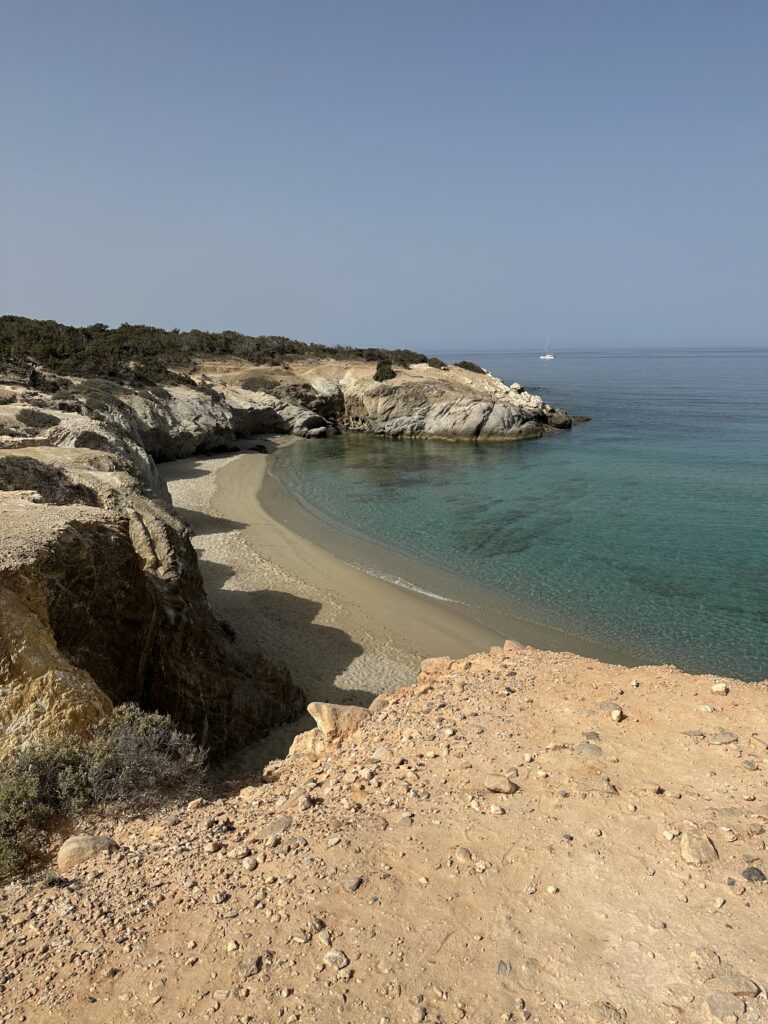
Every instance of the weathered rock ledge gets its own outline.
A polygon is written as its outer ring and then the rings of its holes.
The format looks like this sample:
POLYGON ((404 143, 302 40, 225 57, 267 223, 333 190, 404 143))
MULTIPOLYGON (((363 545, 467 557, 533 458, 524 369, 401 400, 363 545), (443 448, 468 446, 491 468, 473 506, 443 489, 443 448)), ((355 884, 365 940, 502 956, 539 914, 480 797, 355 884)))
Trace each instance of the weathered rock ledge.
POLYGON ((1 388, 0 427, 0 754, 67 733, 83 734, 116 703, 128 701, 170 714, 181 729, 194 733, 215 756, 292 717, 301 709, 301 693, 284 670, 253 651, 241 652, 210 611, 186 525, 174 513, 153 459, 213 445, 220 436, 215 416, 204 413, 218 402, 194 404, 194 389, 181 414, 177 408, 184 398, 128 395, 108 384, 89 383, 78 392, 73 384, 46 380, 47 392, 9 383, 1 388))

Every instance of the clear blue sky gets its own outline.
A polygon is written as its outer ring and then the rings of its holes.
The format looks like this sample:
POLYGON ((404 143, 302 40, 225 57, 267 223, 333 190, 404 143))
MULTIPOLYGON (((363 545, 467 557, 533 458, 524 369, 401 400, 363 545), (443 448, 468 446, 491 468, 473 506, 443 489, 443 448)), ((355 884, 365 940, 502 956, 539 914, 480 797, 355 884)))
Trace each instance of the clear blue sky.
POLYGON ((0 310, 73 323, 130 322, 280 334, 332 343, 405 344, 441 350, 537 345, 550 334, 555 344, 759 343, 768 340, 768 6, 767 0, 384 0, 0 0, 0 310))

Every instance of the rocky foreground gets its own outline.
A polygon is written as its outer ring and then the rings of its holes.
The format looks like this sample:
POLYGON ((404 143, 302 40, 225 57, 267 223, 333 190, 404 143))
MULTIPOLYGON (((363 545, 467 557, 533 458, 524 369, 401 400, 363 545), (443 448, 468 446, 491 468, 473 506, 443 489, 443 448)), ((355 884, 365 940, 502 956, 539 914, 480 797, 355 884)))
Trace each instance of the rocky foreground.
POLYGON ((0 1021, 83 1021, 356 1022, 625 1022, 768 1021, 768 688, 659 668, 628 669, 510 645, 465 659, 427 661, 415 685, 376 698, 369 710, 321 704, 309 707, 319 728, 297 738, 289 758, 271 765, 247 787, 117 827, 88 823, 102 839, 67 843, 59 854, 60 881, 16 883, 0 891, 0 1021))

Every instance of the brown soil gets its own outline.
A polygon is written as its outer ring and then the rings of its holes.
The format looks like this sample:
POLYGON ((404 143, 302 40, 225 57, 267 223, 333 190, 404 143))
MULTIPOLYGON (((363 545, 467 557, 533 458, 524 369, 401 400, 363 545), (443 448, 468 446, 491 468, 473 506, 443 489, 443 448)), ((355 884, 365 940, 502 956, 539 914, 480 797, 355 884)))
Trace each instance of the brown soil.
POLYGON ((30 882, 0 889, 0 1021, 99 1024, 116 1021, 334 1022, 376 1024, 521 1021, 562 1022, 702 1022, 714 1019, 768 1021, 768 852, 768 689, 659 667, 627 669, 576 657, 511 646, 465 659, 429 661, 416 684, 379 699, 359 729, 316 762, 297 756, 274 765, 242 792, 113 828, 120 850, 71 869, 65 888, 30 882))

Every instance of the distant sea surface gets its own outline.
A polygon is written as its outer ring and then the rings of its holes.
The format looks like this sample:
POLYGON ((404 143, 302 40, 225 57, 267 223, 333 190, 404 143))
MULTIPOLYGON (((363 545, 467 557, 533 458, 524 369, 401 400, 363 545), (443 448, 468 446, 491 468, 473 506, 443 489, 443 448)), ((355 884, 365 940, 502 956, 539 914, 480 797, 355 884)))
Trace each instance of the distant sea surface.
POLYGON ((563 648, 595 645, 627 663, 672 663, 684 669, 758 680, 768 677, 768 350, 642 350, 561 352, 553 362, 542 362, 535 353, 442 354, 447 362, 470 357, 507 382, 517 381, 552 404, 593 419, 543 439, 517 443, 463 444, 421 440, 400 442, 353 434, 287 448, 274 461, 273 472, 287 489, 315 516, 357 538, 375 541, 363 556, 366 570, 434 592, 433 570, 440 570, 438 592, 445 598, 480 605, 509 616, 509 636, 516 637, 515 621, 558 631, 563 648), (406 572, 393 572, 389 551, 400 568, 408 558, 406 572))

